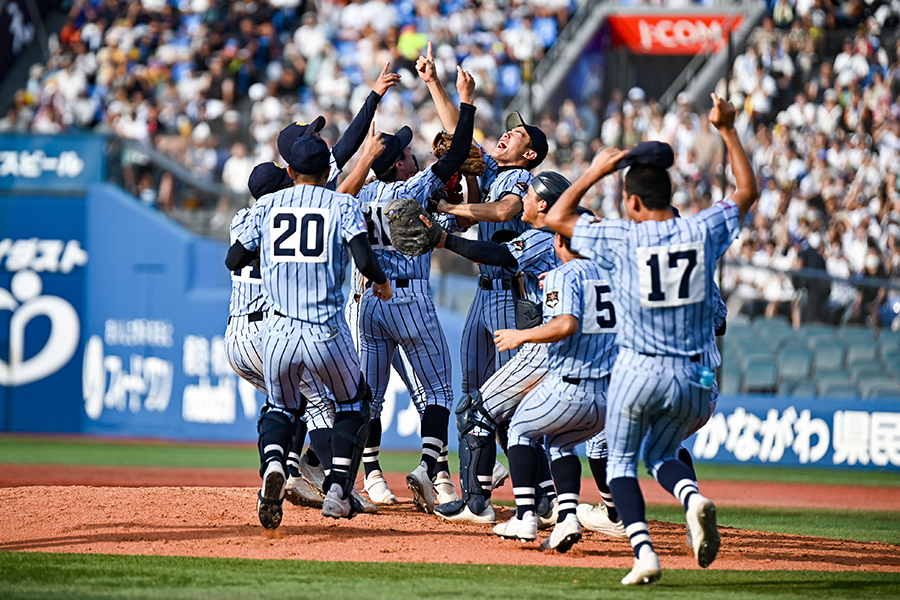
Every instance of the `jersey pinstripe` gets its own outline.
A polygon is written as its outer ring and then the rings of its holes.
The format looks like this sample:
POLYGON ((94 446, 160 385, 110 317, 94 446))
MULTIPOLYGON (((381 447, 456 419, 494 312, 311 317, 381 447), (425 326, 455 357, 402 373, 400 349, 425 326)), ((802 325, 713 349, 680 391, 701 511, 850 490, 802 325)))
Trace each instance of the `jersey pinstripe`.
POLYGON ((273 309, 283 315, 310 323, 324 324, 338 316, 344 302, 341 288, 350 258, 347 242, 355 236, 366 232, 366 225, 357 199, 350 195, 337 193, 314 185, 298 185, 261 197, 251 209, 244 227, 236 237, 246 249, 253 250, 261 245, 261 277, 273 309))
POLYGON ((551 344, 549 350, 549 371, 558 375, 582 379, 599 379, 605 377, 611 370, 617 354, 615 343, 618 321, 612 298, 612 291, 601 269, 590 260, 576 259, 567 262, 547 274, 544 280, 543 315, 545 323, 560 315, 572 315, 579 320, 579 330, 573 335, 551 344))
POLYGON ((530 229, 522 233, 517 239, 504 243, 518 263, 518 270, 524 273, 524 285, 527 298, 533 302, 542 302, 542 297, 539 282, 540 275, 560 266, 560 261, 553 247, 554 236, 552 232, 542 229, 530 229))
MULTIPOLYGON (((261 276, 259 270, 256 266, 254 261, 242 270, 232 272, 231 276, 232 286, 229 313, 232 317, 263 311, 267 308, 263 294, 261 276)), ((245 226, 245 222, 250 212, 250 208, 241 208, 232 219, 230 230, 232 243, 237 239, 237 235, 245 226)))
MULTIPOLYGON (((488 155, 483 153, 486 167, 485 173, 479 177, 479 187, 482 193, 482 203, 500 201, 510 193, 521 198, 525 196, 533 176, 528 170, 520 167, 499 167, 494 159, 488 155)), ((499 231, 506 230, 512 232, 516 238, 530 227, 521 221, 521 213, 506 222, 478 222, 478 239, 484 241, 498 241, 495 237, 499 231)), ((481 264, 479 268, 481 275, 492 279, 504 277, 508 275, 502 267, 481 264)))
POLYGON ((738 208, 732 200, 726 199, 688 219, 675 218, 664 221, 648 221, 640 223, 612 220, 598 222, 595 218, 583 215, 579 218, 572 237, 572 250, 595 261, 610 273, 622 321, 616 344, 644 354, 668 356, 693 356, 702 352, 713 326, 716 310, 712 290, 716 262, 739 233, 738 208))
POLYGON ((444 185, 429 167, 405 181, 388 183, 375 180, 362 188, 359 197, 369 228, 369 240, 387 278, 392 280, 401 279, 428 279, 430 275, 431 251, 415 258, 411 257, 394 250, 390 238, 390 232, 385 209, 387 203, 392 199, 408 197, 413 198, 425 205, 432 193, 444 185))

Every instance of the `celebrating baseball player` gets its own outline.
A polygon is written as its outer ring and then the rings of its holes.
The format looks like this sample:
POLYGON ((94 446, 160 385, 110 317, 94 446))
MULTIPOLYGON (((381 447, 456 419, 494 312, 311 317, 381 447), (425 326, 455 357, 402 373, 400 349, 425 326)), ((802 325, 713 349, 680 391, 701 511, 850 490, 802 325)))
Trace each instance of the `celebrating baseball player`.
POLYGON ((362 376, 347 325, 340 312, 343 302, 341 288, 351 252, 359 270, 372 281, 373 297, 389 300, 393 292, 368 242, 366 225, 356 197, 326 190, 331 155, 326 143, 316 136, 300 136, 293 140, 287 159, 294 186, 266 196, 255 203, 228 254, 225 265, 232 271, 248 265, 259 247, 263 290, 271 301, 272 313, 267 319, 264 337, 264 371, 269 407, 259 420, 259 447, 263 469, 263 485, 258 497, 258 514, 263 527, 276 528, 281 521, 285 482, 285 462, 293 431, 294 412, 304 412, 303 399, 296 390, 300 381, 316 377, 326 385, 337 401, 332 439, 332 469, 325 483, 329 487, 322 509, 323 516, 351 518, 363 509, 351 495, 367 431, 371 393, 362 376))
POLYGON ((638 452, 645 437, 644 461, 653 477, 684 505, 696 561, 704 569, 714 561, 720 545, 715 505, 699 493, 693 471, 676 456, 689 427, 708 410, 712 389, 698 380, 702 355, 717 313, 712 288, 716 262, 738 234, 740 220, 758 197, 756 178, 734 127, 735 107, 714 95, 710 119, 724 139, 738 188, 731 196, 689 219, 676 218, 671 209, 671 181, 666 170, 674 162, 670 146, 662 144, 631 150, 604 149, 584 174, 566 191, 548 214, 548 225, 571 239, 572 250, 595 261, 611 274, 621 326, 617 339, 620 354, 612 371, 608 395, 607 428, 609 455, 607 480, 616 506, 634 550, 634 567, 621 581, 627 585, 649 583, 661 578, 660 559, 654 550, 647 527, 643 498, 637 479, 638 452), (574 210, 586 191, 599 179, 624 166, 630 167, 625 177, 623 201, 631 222, 578 216, 574 210))
POLYGON ((493 532, 502 537, 528 541, 536 539, 538 520, 535 511, 535 486, 538 474, 536 468, 541 440, 545 443, 552 461, 551 467, 559 501, 559 510, 556 525, 541 547, 566 552, 583 536, 576 512, 580 490, 581 463, 573 448, 590 438, 603 428, 605 420, 606 396, 610 371, 616 358, 615 335, 617 323, 611 288, 600 268, 572 251, 569 239, 557 234, 553 244, 563 264, 546 275, 543 284, 543 326, 524 330, 499 330, 495 338, 498 349, 514 348, 525 343, 548 345, 549 362, 548 373, 540 384, 528 394, 516 409, 510 424, 508 455, 517 508, 516 514, 510 521, 496 525, 493 532))
POLYGON ((414 256, 403 254, 392 243, 392 225, 407 207, 422 209, 436 190, 444 186, 468 156, 473 132, 475 108, 473 102, 475 84, 470 74, 458 68, 457 87, 461 101, 459 122, 454 132, 450 150, 429 167, 420 171, 415 157, 409 148, 413 133, 409 127, 403 127, 394 135, 385 135, 386 148, 372 166, 378 180, 365 186, 359 194, 369 220, 369 240, 396 292, 392 301, 381 303, 368 289, 360 301, 360 359, 367 381, 371 381, 373 393, 372 421, 365 447, 366 490, 371 490, 376 481, 380 492, 386 487, 377 458, 382 434, 380 416, 392 360, 398 346, 404 349, 417 379, 423 384, 426 405, 421 416, 422 454, 420 465, 406 477, 416 505, 423 512, 433 513, 435 503, 433 482, 437 475, 437 461, 447 442, 448 421, 452 404, 451 367, 448 346, 437 316, 429 286, 431 251, 414 256))
MULTIPOLYGON (((478 180, 478 192, 483 195, 481 201, 470 198, 467 203, 454 205, 442 200, 436 210, 456 216, 460 226, 469 224, 465 221, 478 222, 478 239, 484 241, 506 242, 519 236, 526 228, 521 219, 522 201, 532 180, 531 170, 538 167, 548 153, 547 137, 538 127, 525 123, 518 112, 513 112, 506 117, 506 131, 490 154, 483 152, 485 170, 478 180)), ((501 267, 482 263, 480 269, 479 286, 464 325, 461 348, 463 394, 475 393, 491 375, 512 357, 514 351, 496 352, 493 339, 495 330, 515 327, 515 310, 511 293, 512 281, 510 274, 501 267)), ((430 42, 425 56, 417 60, 417 71, 429 89, 442 124, 449 131, 455 129, 458 113, 436 74, 430 42)))
MULTIPOLYGON (((437 515, 449 520, 462 520, 485 523, 495 521, 495 511, 489 500, 494 487, 493 474, 496 457, 495 433, 498 427, 505 427, 524 396, 542 380, 547 371, 547 344, 527 344, 514 357, 490 377, 480 390, 463 396, 456 408, 459 437, 460 477, 463 496, 461 500, 437 507, 437 515)), ((524 298, 519 300, 520 305, 530 302, 534 307, 540 307, 539 275, 559 266, 559 258, 553 248, 553 234, 543 226, 546 213, 560 195, 570 184, 561 174, 547 171, 534 178, 523 200, 523 221, 532 227, 515 239, 502 244, 490 241, 473 241, 443 233, 440 245, 473 261, 504 269, 516 286, 522 281, 524 298)), ((538 448, 535 460, 540 466, 540 482, 546 502, 538 515, 552 517, 554 489, 547 458, 543 448, 538 448)), ((523 314, 517 326, 524 328, 540 325, 540 312, 536 311, 535 318, 526 324, 523 314)))

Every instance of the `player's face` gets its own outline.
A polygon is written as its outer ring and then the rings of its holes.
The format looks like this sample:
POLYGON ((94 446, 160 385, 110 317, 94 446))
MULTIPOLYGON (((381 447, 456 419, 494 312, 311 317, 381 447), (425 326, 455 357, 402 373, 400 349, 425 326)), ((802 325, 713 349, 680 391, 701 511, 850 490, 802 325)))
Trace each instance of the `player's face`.
POLYGON ((531 140, 524 127, 519 127, 505 133, 500 139, 492 155, 498 162, 508 164, 520 164, 524 166, 537 155, 531 147, 531 140))
POLYGON ((408 147, 403 149, 400 159, 397 162, 397 179, 400 181, 404 181, 416 174, 420 170, 415 156, 408 147))
POLYGON ((539 207, 542 200, 536 193, 533 186, 529 186, 528 190, 522 201, 523 203, 523 212, 522 221, 533 226, 539 212, 539 207))

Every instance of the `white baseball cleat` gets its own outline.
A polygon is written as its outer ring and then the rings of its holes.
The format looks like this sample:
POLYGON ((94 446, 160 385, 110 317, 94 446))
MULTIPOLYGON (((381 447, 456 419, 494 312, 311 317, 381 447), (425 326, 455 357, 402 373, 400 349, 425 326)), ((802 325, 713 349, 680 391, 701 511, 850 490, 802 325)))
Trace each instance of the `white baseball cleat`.
POLYGON ((333 484, 326 496, 323 502, 322 512, 323 516, 337 519, 342 518, 351 519, 364 510, 350 493, 346 499, 341 498, 341 489, 337 484, 333 484))
POLYGON ((701 496, 698 500, 691 502, 691 506, 686 513, 686 519, 690 538, 692 542, 694 554, 699 566, 706 568, 715 560, 721 543, 717 525, 717 509, 711 501, 701 496))
POLYGON ((433 483, 434 490, 438 504, 444 504, 455 501, 459 499, 458 495, 456 491, 456 487, 449 473, 445 471, 441 471, 437 475, 433 483))
POLYGON ((286 479, 283 467, 279 461, 270 461, 264 473, 262 487, 258 495, 258 502, 257 506, 260 523, 267 529, 276 529, 282 521, 283 511, 282 505, 285 491, 286 479))
POLYGON ((324 495, 307 481, 301 474, 299 477, 290 476, 287 481, 285 488, 285 498, 294 505, 321 508, 324 500, 324 495))
POLYGON ((308 455, 304 453, 301 457, 299 463, 299 469, 302 476, 314 487, 321 491, 323 498, 325 494, 324 487, 325 474, 323 465, 312 466, 309 463, 308 455))
POLYGON ((428 474, 426 465, 423 461, 416 469, 406 477, 407 485, 413 494, 413 499, 414 503, 419 510, 428 514, 434 514, 435 499, 433 484, 428 474))
POLYGON ((437 510, 435 512, 437 515, 446 520, 453 521, 467 521, 475 523, 492 523, 496 522, 496 514, 493 506, 489 504, 479 513, 473 513, 466 503, 462 503, 462 509, 455 513, 451 514, 446 514, 437 510))
POLYGON ((388 486, 381 471, 377 470, 367 475, 364 480, 364 488, 372 502, 376 504, 390 505, 394 505, 398 503, 397 497, 393 493, 388 486))
POLYGON ((503 464, 498 461, 495 461, 492 473, 491 491, 503 486, 506 481, 509 477, 509 471, 503 464))
POLYGON ((602 502, 596 506, 589 504, 579 504, 576 510, 577 518, 585 529, 603 533, 612 537, 619 538, 627 538, 624 525, 621 521, 614 522, 610 519, 607 506, 602 502))
POLYGON ((644 557, 640 559, 635 558, 633 568, 620 582, 624 585, 639 585, 652 583, 658 581, 661 577, 661 569, 658 555, 654 552, 648 552, 645 550, 644 557))
POLYGON ((535 541, 537 538, 537 530, 538 526, 537 519, 533 511, 527 511, 521 519, 514 515, 508 522, 496 524, 493 530, 495 534, 506 539, 518 539, 522 541, 535 541))
POLYGON ((551 501, 549 510, 544 514, 538 516, 538 528, 541 530, 546 530, 555 526, 558 520, 559 506, 558 498, 553 498, 551 501))
POLYGON ((363 512, 369 514, 374 514, 378 512, 377 505, 370 501, 360 494, 355 490, 351 492, 351 494, 356 502, 361 506, 363 512))
POLYGON ((561 523, 557 523, 553 529, 550 536, 541 544, 541 548, 545 550, 556 550, 561 553, 565 553, 576 543, 582 539, 582 527, 578 519, 575 514, 569 514, 561 523))

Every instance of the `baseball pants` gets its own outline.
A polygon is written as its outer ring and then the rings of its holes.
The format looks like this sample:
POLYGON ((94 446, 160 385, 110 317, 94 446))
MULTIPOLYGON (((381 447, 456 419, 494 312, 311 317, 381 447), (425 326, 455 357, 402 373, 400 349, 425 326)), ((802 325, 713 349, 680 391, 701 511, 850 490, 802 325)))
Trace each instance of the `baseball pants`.
POLYGON ((462 394, 472 393, 481 388, 486 381, 515 355, 515 349, 497 353, 494 343, 494 332, 500 329, 516 329, 514 302, 511 291, 502 289, 502 279, 492 280, 493 290, 478 288, 466 318, 461 340, 462 394))

